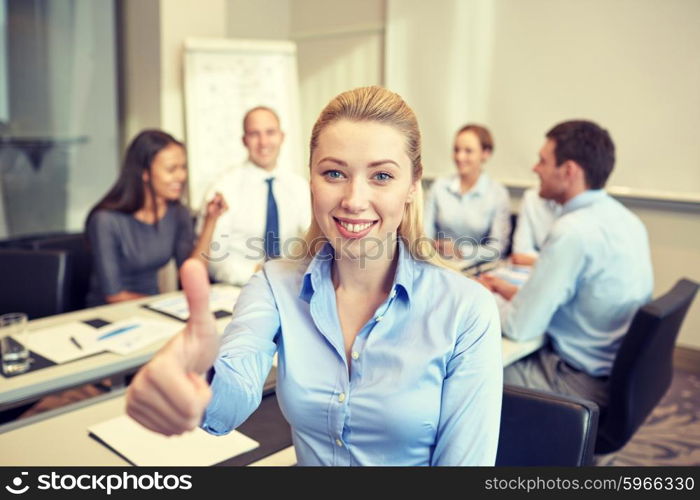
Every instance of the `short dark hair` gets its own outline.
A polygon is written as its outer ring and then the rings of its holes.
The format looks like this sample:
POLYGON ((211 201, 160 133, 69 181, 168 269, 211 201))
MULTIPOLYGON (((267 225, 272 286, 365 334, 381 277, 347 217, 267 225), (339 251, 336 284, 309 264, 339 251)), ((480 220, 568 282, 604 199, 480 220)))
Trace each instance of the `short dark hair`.
POLYGON ((615 161, 615 146, 607 130, 602 128, 594 122, 583 120, 571 120, 555 125, 545 136, 555 142, 555 157, 558 166, 568 160, 576 161, 584 170, 586 184, 589 189, 600 189, 604 187, 613 169, 615 161))

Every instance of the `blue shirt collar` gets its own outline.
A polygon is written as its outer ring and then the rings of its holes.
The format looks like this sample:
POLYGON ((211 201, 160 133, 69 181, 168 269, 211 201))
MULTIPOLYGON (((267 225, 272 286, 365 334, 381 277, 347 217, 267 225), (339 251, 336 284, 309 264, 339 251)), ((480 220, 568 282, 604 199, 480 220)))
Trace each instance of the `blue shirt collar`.
MULTIPOLYGON (((331 279, 331 263, 334 257, 334 250, 330 243, 326 242, 321 249, 314 257, 309 264, 303 277, 299 297, 306 302, 310 303, 312 297, 316 291, 320 290, 322 281, 331 279)), ((395 290, 397 295, 403 295, 407 301, 409 301, 413 291, 414 268, 416 263, 406 247, 402 239, 399 237, 398 246, 399 253, 396 272, 392 286, 392 290, 395 290)))
POLYGON ((562 211, 562 215, 587 206, 597 202, 608 195, 603 189, 598 189, 596 190, 588 190, 583 192, 566 202, 563 206, 562 211))
POLYGON ((459 175, 454 175, 452 181, 448 185, 448 190, 458 196, 482 196, 486 191, 489 179, 487 174, 482 171, 476 183, 470 190, 463 194, 461 192, 461 185, 459 175))

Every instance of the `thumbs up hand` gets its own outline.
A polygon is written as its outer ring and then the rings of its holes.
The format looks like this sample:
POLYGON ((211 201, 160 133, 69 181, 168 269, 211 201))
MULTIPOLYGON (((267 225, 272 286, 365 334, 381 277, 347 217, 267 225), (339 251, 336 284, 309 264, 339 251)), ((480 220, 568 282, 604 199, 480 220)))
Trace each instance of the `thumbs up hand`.
POLYGON ((213 364, 218 353, 219 342, 214 318, 209 309, 209 283, 205 265, 196 259, 188 259, 181 268, 181 279, 189 307, 190 315, 186 327, 172 338, 135 376, 127 392, 127 413, 147 428, 166 435, 180 434, 198 426, 211 397, 211 391, 203 376, 213 364))

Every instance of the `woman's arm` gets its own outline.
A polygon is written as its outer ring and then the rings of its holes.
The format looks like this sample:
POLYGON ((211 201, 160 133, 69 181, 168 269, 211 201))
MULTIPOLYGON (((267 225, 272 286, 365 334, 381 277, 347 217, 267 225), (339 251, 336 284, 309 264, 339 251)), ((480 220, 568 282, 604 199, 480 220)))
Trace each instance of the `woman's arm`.
POLYGON ((214 375, 211 381, 212 400, 207 408, 200 426, 208 432, 216 435, 225 434, 236 428, 248 418, 260 403, 265 380, 271 369, 274 355, 277 349, 276 339, 280 326, 279 312, 265 271, 255 274, 241 292, 234 307, 233 316, 222 337, 218 356, 214 365, 214 375))
POLYGON ((502 383, 501 337, 498 313, 493 297, 482 287, 472 293, 474 301, 464 322, 464 330, 458 335, 452 357, 448 363, 442 391, 441 408, 435 447, 431 461, 431 465, 465 465, 494 466, 499 435, 502 395, 502 383))
POLYGON ((206 207, 206 213, 202 229, 190 257, 195 258, 208 265, 208 259, 204 256, 209 254, 208 253, 211 242, 216 226, 217 221, 222 214, 228 210, 228 206, 222 194, 217 192, 211 201, 209 201, 206 207))
POLYGON ((115 294, 109 295, 105 297, 107 303, 111 304, 114 303, 132 300, 138 299, 147 296, 147 295, 139 293, 127 291, 122 291, 115 294))

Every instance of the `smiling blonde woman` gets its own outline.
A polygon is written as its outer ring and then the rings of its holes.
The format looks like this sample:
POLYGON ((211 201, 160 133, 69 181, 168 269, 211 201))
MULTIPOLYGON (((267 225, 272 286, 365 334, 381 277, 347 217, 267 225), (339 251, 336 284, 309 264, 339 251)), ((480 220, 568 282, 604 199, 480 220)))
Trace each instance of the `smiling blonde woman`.
POLYGON ((197 425, 214 434, 225 434, 244 422, 260 403, 263 385, 275 353, 279 354, 277 394, 282 411, 291 426, 299 465, 494 465, 498 438, 502 389, 500 326, 493 298, 482 286, 430 261, 430 243, 423 240, 420 221, 421 190, 420 135, 414 113, 398 95, 379 87, 366 87, 340 94, 323 110, 313 130, 311 142, 310 181, 314 221, 307 237, 307 251, 304 259, 269 261, 242 291, 220 345, 207 304, 208 285, 204 268, 193 260, 184 265, 182 275, 192 314, 190 322, 135 378, 128 392, 128 412, 148 428, 166 434, 178 434, 197 425))

